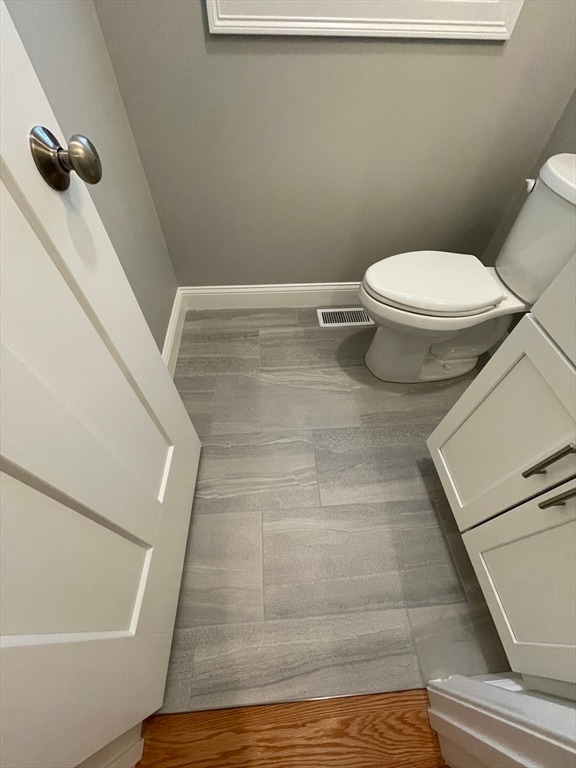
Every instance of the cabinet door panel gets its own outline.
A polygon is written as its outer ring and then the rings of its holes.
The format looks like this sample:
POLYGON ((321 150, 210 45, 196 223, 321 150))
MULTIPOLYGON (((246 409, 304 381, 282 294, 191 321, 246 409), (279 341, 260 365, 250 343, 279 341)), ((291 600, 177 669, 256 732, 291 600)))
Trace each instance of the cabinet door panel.
POLYGON ((576 482, 573 480, 521 505, 463 535, 464 541, 513 670, 537 676, 576 683, 576 496, 567 499, 560 505, 542 509, 539 505, 569 491, 576 492, 576 482))
POLYGON ((533 465, 576 441, 575 413, 576 409, 576 378, 573 366, 547 338, 530 317, 525 317, 429 438, 428 445, 460 529, 465 530, 576 475, 576 454, 570 453, 555 461, 542 472, 524 478, 523 473, 533 465))
POLYGON ((575 298, 576 286, 576 255, 571 260, 535 304, 532 309, 533 316, 574 364, 576 364, 576 302, 575 298))

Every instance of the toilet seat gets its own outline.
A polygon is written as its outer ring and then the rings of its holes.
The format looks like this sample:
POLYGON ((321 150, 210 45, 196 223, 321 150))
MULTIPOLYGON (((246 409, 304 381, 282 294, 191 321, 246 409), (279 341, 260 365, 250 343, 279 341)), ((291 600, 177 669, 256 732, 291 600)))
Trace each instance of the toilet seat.
POLYGON ((367 289, 365 279, 360 285, 358 294, 361 304, 372 319, 378 324, 385 323, 394 327, 406 329, 412 333, 425 332, 454 332, 475 326, 486 321, 500 316, 525 312, 530 309, 530 305, 518 298, 504 285, 493 267, 485 267, 488 274, 500 289, 503 295, 502 301, 496 306, 479 313, 455 315, 435 315, 431 313, 419 313, 406 307, 401 308, 374 296, 367 289))
POLYGON ((474 255, 439 251, 417 251, 399 254, 375 263, 366 271, 363 282, 364 290, 377 301, 412 313, 440 317, 463 317, 482 314, 497 307, 505 298, 501 284, 492 277, 492 270, 487 269, 474 255))

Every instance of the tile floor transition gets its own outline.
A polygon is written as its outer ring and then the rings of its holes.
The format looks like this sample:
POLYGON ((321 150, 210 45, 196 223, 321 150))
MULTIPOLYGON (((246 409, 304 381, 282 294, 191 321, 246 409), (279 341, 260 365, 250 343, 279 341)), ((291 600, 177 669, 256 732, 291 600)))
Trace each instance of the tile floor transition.
POLYGON ((362 362, 374 328, 319 328, 314 309, 188 312, 174 380, 203 444, 163 713, 423 687, 428 679, 459 673, 471 675, 508 670, 506 659, 428 453, 424 440, 474 377, 424 385, 386 384, 375 379, 362 362))

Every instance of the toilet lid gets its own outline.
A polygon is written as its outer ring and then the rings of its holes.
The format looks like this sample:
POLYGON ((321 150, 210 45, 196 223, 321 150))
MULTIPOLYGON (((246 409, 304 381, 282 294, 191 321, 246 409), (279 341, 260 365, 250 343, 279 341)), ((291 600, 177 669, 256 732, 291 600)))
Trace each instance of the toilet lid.
POLYGON ((474 255, 437 251, 418 251, 398 254, 373 264, 365 273, 364 286, 378 300, 416 312, 437 315, 475 314, 489 309, 499 304, 504 297, 500 287, 480 261, 474 255))

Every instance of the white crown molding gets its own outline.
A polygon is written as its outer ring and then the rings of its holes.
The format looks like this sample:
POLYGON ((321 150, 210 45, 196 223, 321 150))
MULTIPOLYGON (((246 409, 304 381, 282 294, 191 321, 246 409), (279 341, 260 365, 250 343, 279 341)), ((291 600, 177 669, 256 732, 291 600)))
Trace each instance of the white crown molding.
POLYGON ((319 306, 326 307, 350 304, 354 305, 359 304, 357 294, 359 283, 355 282, 335 283, 281 284, 233 286, 213 286, 181 287, 177 289, 163 348, 162 356, 170 374, 174 374, 186 313, 190 310, 213 309, 241 309, 283 307, 310 307, 319 306))
POLYGON ((429 0, 424 4, 419 0, 309 0, 305 4, 294 4, 292 0, 206 0, 210 33, 219 34, 304 35, 325 36, 382 37, 507 40, 510 36, 525 0, 429 0))

